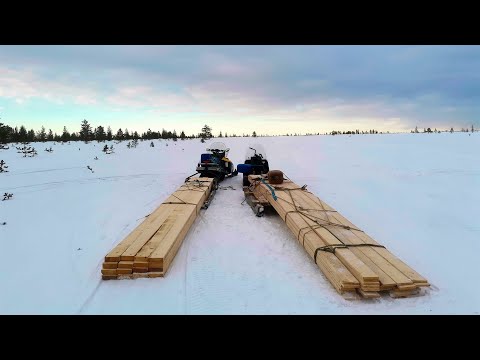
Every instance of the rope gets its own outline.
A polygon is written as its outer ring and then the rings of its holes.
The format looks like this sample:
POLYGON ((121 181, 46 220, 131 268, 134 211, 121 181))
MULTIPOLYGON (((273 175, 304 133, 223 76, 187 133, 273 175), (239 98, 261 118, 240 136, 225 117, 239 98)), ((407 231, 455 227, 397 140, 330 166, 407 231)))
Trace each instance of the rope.
POLYGON ((188 203, 178 197, 173 194, 170 196, 172 196, 181 201, 182 202, 164 202, 161 204, 187 204, 196 206, 199 204, 189 203, 188 203))
MULTIPOLYGON (((343 228, 349 230, 363 231, 355 227, 352 227, 334 222, 329 219, 328 214, 330 212, 338 212, 335 210, 330 210, 325 208, 321 200, 316 196, 319 202, 321 209, 305 209, 295 203, 291 191, 300 190, 304 191, 313 195, 312 193, 306 190, 307 186, 306 184, 301 187, 289 189, 288 188, 278 187, 274 186, 275 190, 288 192, 291 202, 281 197, 279 199, 293 206, 295 210, 290 210, 285 213, 284 221, 286 222, 288 214, 293 213, 299 213, 317 224, 318 225, 312 225, 307 222, 307 226, 300 228, 297 235, 297 239, 300 240, 300 236, 303 230, 309 229, 303 233, 301 242, 303 247, 305 246, 305 236, 309 233, 323 227, 333 235, 341 244, 335 244, 322 246, 315 249, 314 258, 315 264, 317 264, 317 255, 319 251, 329 252, 335 254, 336 249, 340 248, 361 247, 369 246, 374 247, 385 248, 385 246, 377 244, 370 244, 366 243, 358 244, 346 244, 331 232, 326 226, 334 226, 343 228), (325 213, 326 220, 307 213, 304 211, 319 211, 325 213), (318 222, 322 220, 322 224, 318 222)), ((270 189, 275 200, 278 198, 275 194, 273 188, 262 179, 259 180, 266 185, 270 189)), ((286 180, 292 181, 284 173, 286 180)), ((252 183, 252 185, 256 185, 259 181, 252 183)))
POLYGON ((316 260, 318 252, 318 251, 322 251, 329 252, 333 254, 335 254, 336 249, 341 248, 360 247, 366 246, 375 247, 385 248, 385 246, 377 244, 366 244, 368 243, 360 244, 344 244, 342 241, 342 244, 328 245, 323 246, 316 248, 314 255, 314 260, 316 265, 317 264, 317 260, 316 260))
POLYGON ((185 204, 197 206, 198 204, 193 203, 181 202, 164 202, 161 204, 185 204))

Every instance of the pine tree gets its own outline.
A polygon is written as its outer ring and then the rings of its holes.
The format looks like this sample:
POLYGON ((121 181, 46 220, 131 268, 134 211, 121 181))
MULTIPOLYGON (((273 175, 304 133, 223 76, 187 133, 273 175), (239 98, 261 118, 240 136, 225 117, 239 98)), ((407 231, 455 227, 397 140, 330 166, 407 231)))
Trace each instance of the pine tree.
POLYGON ((106 140, 107 136, 104 130, 103 126, 98 126, 95 130, 95 138, 97 141, 98 142, 102 142, 106 140))
POLYGON ((64 142, 70 141, 71 137, 71 136, 66 127, 64 126, 62 135, 61 136, 61 140, 64 142))
MULTIPOLYGON (((257 135, 255 131, 253 131, 252 136, 253 137, 257 137, 257 135)), ((295 133, 295 135, 296 135, 296 134, 295 133)))
POLYGON ((47 138, 46 132, 44 126, 42 126, 40 131, 37 132, 37 139, 38 141, 45 142, 47 138))
POLYGON ((109 125, 107 128, 107 140, 110 141, 111 141, 113 137, 111 128, 109 125))
POLYGON ((26 142, 27 140, 27 132, 26 128, 22 125, 21 126, 18 133, 18 141, 21 142, 26 142))
POLYGON ((471 130, 472 134, 474 131, 474 127, 472 123, 471 130))
POLYGON ((185 136, 186 137, 184 132, 182 129, 180 136, 181 140, 185 140, 185 136))
POLYGON ((81 130, 79 134, 81 140, 85 142, 86 143, 92 139, 92 136, 93 134, 91 126, 86 119, 84 119, 81 124, 81 130))
POLYGON ((36 140, 35 137, 35 131, 32 129, 28 131, 27 136, 27 141, 30 142, 34 142, 36 140))
POLYGON ((117 132, 115 138, 115 139, 120 141, 123 140, 124 136, 123 131, 122 132, 121 127, 117 132))
POLYGON ((128 140, 130 139, 130 135, 127 128, 125 130, 124 137, 127 141, 128 140))
POLYGON ((11 140, 12 141, 14 141, 13 136, 13 131, 14 131, 10 126, 0 123, 0 143, 7 143, 11 140))
POLYGON ((47 136, 47 140, 50 141, 54 141, 54 137, 53 133, 51 129, 50 128, 47 136))
POLYGON ((453 126, 450 130, 451 133, 455 132, 454 131, 453 126))
POLYGON ((204 125, 204 127, 202 127, 202 131, 200 135, 204 140, 207 139, 209 139, 213 137, 211 132, 212 130, 208 125, 204 125))

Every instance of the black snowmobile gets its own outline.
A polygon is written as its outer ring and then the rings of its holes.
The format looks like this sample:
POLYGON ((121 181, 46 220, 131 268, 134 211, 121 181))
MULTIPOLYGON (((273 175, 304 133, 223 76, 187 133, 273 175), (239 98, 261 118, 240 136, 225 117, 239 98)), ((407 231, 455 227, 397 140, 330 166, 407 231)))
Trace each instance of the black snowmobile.
POLYGON ((252 151, 247 151, 246 159, 244 164, 238 164, 237 168, 239 173, 243 173, 243 186, 249 186, 248 175, 254 175, 267 174, 269 170, 269 166, 264 149, 261 145, 254 145, 256 148, 250 147, 248 149, 252 151))
POLYGON ((219 181, 221 181, 227 177, 230 177, 238 175, 238 171, 234 167, 233 162, 226 157, 230 149, 226 147, 224 143, 219 142, 215 142, 206 149, 209 153, 201 154, 201 159, 197 166, 196 171, 203 177, 215 178, 219 181))

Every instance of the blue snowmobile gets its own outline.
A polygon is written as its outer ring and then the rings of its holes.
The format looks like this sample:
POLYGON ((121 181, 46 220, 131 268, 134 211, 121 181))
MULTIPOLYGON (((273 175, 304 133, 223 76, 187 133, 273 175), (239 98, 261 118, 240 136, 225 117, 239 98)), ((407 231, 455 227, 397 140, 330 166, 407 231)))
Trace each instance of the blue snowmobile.
POLYGON ((243 186, 249 186, 248 175, 256 175, 267 174, 269 171, 269 166, 265 151, 261 145, 255 145, 254 144, 255 148, 251 147, 247 151, 246 159, 244 164, 238 164, 237 168, 239 172, 243 173, 243 186))

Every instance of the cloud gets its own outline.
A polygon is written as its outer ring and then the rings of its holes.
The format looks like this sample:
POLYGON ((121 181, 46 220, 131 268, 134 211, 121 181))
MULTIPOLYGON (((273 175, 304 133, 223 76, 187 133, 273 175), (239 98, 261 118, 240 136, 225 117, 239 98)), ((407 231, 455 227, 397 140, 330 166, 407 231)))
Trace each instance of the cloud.
POLYGON ((25 105, 30 99, 41 99, 52 104, 71 104, 102 108, 105 112, 138 111, 147 116, 182 114, 199 119, 201 114, 209 114, 218 119, 236 118, 236 122, 262 121, 268 125, 306 122, 312 126, 361 126, 362 122, 405 129, 417 125, 478 122, 480 106, 480 48, 476 46, 1 46, 0 51, 0 98, 10 99, 25 105))

